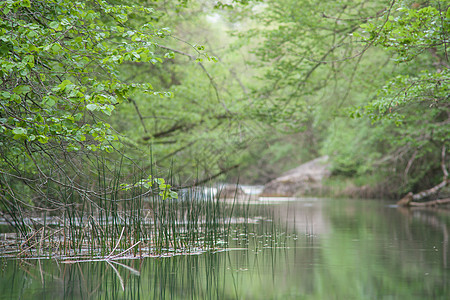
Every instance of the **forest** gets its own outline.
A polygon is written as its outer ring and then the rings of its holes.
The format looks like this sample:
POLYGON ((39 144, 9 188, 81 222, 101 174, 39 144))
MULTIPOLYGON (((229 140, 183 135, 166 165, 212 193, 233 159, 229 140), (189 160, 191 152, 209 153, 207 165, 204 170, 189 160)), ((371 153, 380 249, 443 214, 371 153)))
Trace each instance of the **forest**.
POLYGON ((450 299, 450 180, 449 176, 450 122, 450 0, 0 0, 0 267, 0 299, 450 299), (315 176, 304 175, 307 193, 288 195, 250 190, 268 186, 293 170, 301 170, 327 157, 321 190, 308 189, 315 184, 315 176))
POLYGON ((447 170, 450 130, 448 50, 450 25, 449 0, 376 0, 311 1, 303 0, 244 0, 222 1, 194 0, 109 0, 76 1, 62 0, 7 0, 0 3, 0 207, 3 216, 34 209, 60 209, 83 198, 96 203, 102 196, 142 187, 165 198, 176 198, 180 188, 216 181, 235 183, 263 184, 292 167, 322 155, 329 155, 332 166, 331 184, 337 193, 352 189, 357 197, 359 187, 365 187, 365 197, 399 199, 410 192, 416 196, 422 191, 436 191, 448 184, 447 170))

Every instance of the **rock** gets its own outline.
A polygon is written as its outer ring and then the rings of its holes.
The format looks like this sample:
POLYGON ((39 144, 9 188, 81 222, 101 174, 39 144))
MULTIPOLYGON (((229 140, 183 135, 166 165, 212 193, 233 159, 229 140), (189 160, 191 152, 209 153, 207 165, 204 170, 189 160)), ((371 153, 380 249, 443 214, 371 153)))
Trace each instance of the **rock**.
POLYGON ((322 183, 323 179, 327 178, 331 175, 329 157, 327 156, 322 156, 306 163, 281 175, 281 176, 271 181, 265 185, 262 195, 267 196, 298 196, 323 192, 324 187, 322 183))

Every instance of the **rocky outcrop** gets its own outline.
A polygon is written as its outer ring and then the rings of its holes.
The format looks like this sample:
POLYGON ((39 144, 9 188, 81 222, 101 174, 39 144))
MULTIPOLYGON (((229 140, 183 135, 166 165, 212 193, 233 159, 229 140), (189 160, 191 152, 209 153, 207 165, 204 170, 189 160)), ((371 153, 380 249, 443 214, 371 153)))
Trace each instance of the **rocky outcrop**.
POLYGON ((311 195, 323 192, 324 189, 323 184, 323 180, 331 175, 329 159, 328 156, 323 156, 315 159, 304 164, 283 174, 279 177, 271 181, 265 185, 262 195, 267 196, 292 196, 311 195))

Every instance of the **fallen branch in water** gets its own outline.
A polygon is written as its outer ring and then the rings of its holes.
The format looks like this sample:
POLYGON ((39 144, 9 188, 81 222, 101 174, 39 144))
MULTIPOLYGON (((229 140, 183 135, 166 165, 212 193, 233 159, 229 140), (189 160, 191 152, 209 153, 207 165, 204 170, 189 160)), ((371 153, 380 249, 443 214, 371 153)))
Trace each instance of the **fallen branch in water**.
POLYGON ((443 181, 437 185, 427 190, 420 192, 416 194, 410 192, 400 200, 397 203, 397 205, 402 206, 432 206, 448 204, 450 203, 450 198, 434 200, 425 202, 417 202, 417 201, 438 193, 440 190, 448 184, 450 180, 448 178, 449 174, 446 168, 445 160, 446 148, 447 147, 443 146, 441 156, 442 156, 441 165, 442 170, 444 175, 443 177, 443 181))
POLYGON ((450 198, 445 198, 447 199, 440 199, 431 201, 423 202, 411 202, 410 201, 409 206, 417 207, 434 206, 448 204, 450 204, 450 198))

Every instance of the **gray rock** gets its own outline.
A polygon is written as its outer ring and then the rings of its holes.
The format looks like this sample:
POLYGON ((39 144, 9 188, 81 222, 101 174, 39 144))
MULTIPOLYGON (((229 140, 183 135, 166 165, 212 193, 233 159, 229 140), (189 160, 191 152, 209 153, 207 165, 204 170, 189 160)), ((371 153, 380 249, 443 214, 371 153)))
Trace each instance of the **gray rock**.
POLYGON ((323 192, 323 179, 327 178, 331 175, 329 157, 327 156, 322 156, 299 166, 299 167, 288 171, 265 185, 262 195, 269 196, 298 196, 323 192))

